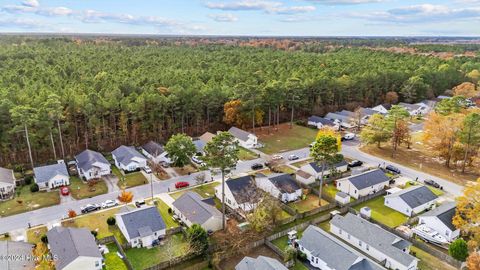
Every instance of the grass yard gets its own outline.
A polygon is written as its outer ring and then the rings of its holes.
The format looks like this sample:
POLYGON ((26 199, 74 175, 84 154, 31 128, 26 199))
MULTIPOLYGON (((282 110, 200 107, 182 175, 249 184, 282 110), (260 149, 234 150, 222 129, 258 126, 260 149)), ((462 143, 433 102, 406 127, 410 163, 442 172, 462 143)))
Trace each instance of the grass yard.
POLYGON ((306 267, 301 261, 297 260, 296 261, 296 262, 294 266, 289 269, 292 270, 307 270, 310 269, 306 267))
POLYGON ((261 151, 267 154, 271 154, 293 150, 302 148, 306 147, 315 140, 318 130, 296 125, 294 125, 291 129, 288 123, 279 125, 277 132, 275 130, 272 134, 268 134, 268 130, 266 129, 256 133, 260 140, 264 145, 264 147, 259 149, 261 151))
MULTIPOLYGON (((285 235, 285 236, 278 238, 272 241, 272 244, 278 247, 280 250, 285 251, 285 250, 288 245, 288 235, 285 235)), ((299 239, 301 238, 303 234, 303 230, 301 231, 297 231, 297 239, 299 239)))
POLYGON ((6 201, 0 202, 0 217, 4 217, 38 209, 45 207, 56 205, 60 203, 60 196, 58 190, 54 190, 50 192, 42 191, 37 192, 33 193, 30 190, 30 185, 17 188, 14 198, 10 200, 6 201))
POLYGON ((282 220, 292 217, 289 213, 283 210, 282 210, 279 214, 277 218, 278 220, 282 220))
POLYGON ((119 178, 118 185, 121 189, 122 187, 126 188, 129 188, 141 185, 147 184, 149 182, 141 172, 133 172, 135 173, 130 173, 125 175, 124 178, 126 180, 122 181, 121 179, 123 178, 119 178))
POLYGON ((335 184, 331 183, 327 185, 324 185, 322 191, 324 193, 333 199, 335 199, 336 194, 338 191, 334 185, 335 184))
POLYGON ((117 254, 118 249, 115 243, 111 243, 107 244, 107 246, 109 253, 105 254, 104 257, 105 261, 105 265, 104 269, 107 270, 126 270, 128 269, 123 261, 117 254))
POLYGON ((189 164, 183 167, 172 167, 173 169, 178 175, 183 176, 188 175, 190 174, 199 171, 191 164, 189 164))
POLYGON ((26 230, 27 242, 34 244, 35 244, 41 241, 41 236, 47 233, 48 230, 46 226, 40 226, 42 227, 37 227, 26 230))
POLYGON ((120 179, 122 179, 123 175, 119 168, 114 165, 111 166, 112 170, 112 173, 120 179))
POLYGON ((172 198, 176 200, 177 199, 183 194, 188 191, 196 192, 197 193, 204 198, 209 198, 214 196, 215 194, 215 187, 221 184, 218 182, 214 182, 212 183, 206 184, 192 188, 188 189, 184 189, 180 191, 169 194, 172 198))
POLYGON ((418 264, 418 270, 455 270, 456 268, 450 265, 445 262, 441 261, 436 257, 435 257, 420 249, 413 246, 410 248, 411 252, 416 252, 416 257, 420 260, 418 264))
POLYGON ((167 237, 163 244, 159 246, 149 249, 145 248, 132 248, 125 251, 128 259, 131 263, 134 269, 144 269, 179 256, 184 255, 188 251, 189 246, 187 241, 182 233, 177 233, 177 234, 167 237))
POLYGON ((283 173, 291 174, 295 173, 295 170, 292 168, 286 165, 280 165, 282 166, 278 166, 274 168, 274 170, 279 171, 283 173))
POLYGON ((70 178, 70 190, 72 197, 78 200, 81 199, 93 197, 99 195, 108 193, 108 189, 106 184, 104 180, 102 180, 98 181, 95 185, 91 187, 86 183, 79 178, 74 176, 70 178))
POLYGON ((306 160, 300 161, 290 164, 293 166, 298 167, 296 168, 301 168, 303 166, 308 164, 314 160, 312 159, 308 159, 306 160))
POLYGON ((161 200, 156 200, 157 204, 157 208, 158 208, 163 219, 168 229, 169 228, 180 226, 179 225, 173 218, 172 215, 168 213, 169 206, 166 203, 161 200))
MULTIPOLYGON (((304 200, 300 200, 295 202, 290 203, 287 205, 296 210, 300 213, 302 213, 315 209, 319 207, 318 202, 319 204, 319 197, 313 194, 308 194, 304 200)), ((322 206, 326 205, 329 203, 328 202, 322 199, 322 206)))
POLYGON ((394 228, 402 224, 407 221, 408 217, 399 212, 396 211, 384 205, 384 199, 383 195, 378 197, 360 204, 354 207, 358 212, 363 206, 368 206, 371 210, 371 218, 378 222, 379 222, 392 228, 394 228))
POLYGON ((238 156, 240 160, 252 160, 258 158, 258 155, 250 150, 243 147, 239 146, 239 156, 238 156))

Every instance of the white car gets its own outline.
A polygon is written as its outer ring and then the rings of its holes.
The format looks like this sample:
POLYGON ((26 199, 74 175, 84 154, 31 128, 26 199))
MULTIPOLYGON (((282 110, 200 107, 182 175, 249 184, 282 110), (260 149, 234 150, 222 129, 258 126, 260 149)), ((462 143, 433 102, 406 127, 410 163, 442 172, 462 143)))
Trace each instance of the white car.
POLYGON ((101 204, 102 208, 106 208, 113 207, 118 205, 118 202, 114 200, 107 200, 101 204))
POLYGON ((272 160, 278 160, 283 159, 283 156, 279 155, 273 155, 272 158, 272 160))
POLYGON ((348 133, 344 135, 343 138, 345 140, 353 140, 355 138, 355 134, 353 133, 348 133))
POLYGON ((197 164, 201 165, 203 162, 199 157, 195 156, 193 156, 192 159, 192 161, 196 163, 197 164))
POLYGON ((152 172, 151 168, 148 166, 144 166, 146 167, 143 167, 144 172, 148 174, 151 174, 152 172))
POLYGON ((288 156, 288 160, 293 161, 294 160, 298 160, 299 158, 297 155, 293 154, 288 156))

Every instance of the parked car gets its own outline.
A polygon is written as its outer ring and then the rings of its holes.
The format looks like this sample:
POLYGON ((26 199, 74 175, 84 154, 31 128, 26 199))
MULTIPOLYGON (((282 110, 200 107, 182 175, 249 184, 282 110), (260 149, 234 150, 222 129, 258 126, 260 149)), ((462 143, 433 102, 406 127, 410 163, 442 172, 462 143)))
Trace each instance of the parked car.
POLYGON ((273 155, 272 158, 272 160, 278 160, 283 159, 283 156, 279 155, 273 155))
POLYGON ((348 167, 352 168, 354 167, 358 167, 364 164, 363 163, 363 162, 359 160, 355 160, 351 161, 348 165, 348 167))
POLYGON ((401 174, 400 168, 399 170, 397 167, 391 165, 387 165, 385 169, 387 169, 385 170, 394 174, 401 174))
POLYGON ((427 185, 432 186, 436 188, 441 188, 440 184, 439 184, 435 181, 430 179, 426 179, 425 181, 424 179, 424 183, 427 185))
POLYGON ((139 208, 143 205, 145 205, 145 201, 143 199, 135 201, 135 205, 138 209, 139 208))
POLYGON ((81 208, 81 213, 85 214, 88 213, 96 211, 102 208, 101 207, 99 204, 87 204, 86 206, 82 207, 81 208))
POLYGON ((197 156, 193 156, 192 159, 193 162, 200 165, 201 164, 204 162, 198 157, 197 156))
POLYGON ((180 188, 184 188, 189 186, 189 183, 184 181, 180 181, 180 182, 175 183, 175 188, 179 189, 180 188))
POLYGON ((355 138, 355 134, 353 133, 348 133, 343 136, 342 137, 342 141, 345 140, 353 140, 355 138))
POLYGON ((118 205, 118 202, 115 200, 107 200, 101 204, 102 209, 103 208, 106 208, 113 207, 118 205))
POLYGON ((148 174, 151 174, 152 172, 151 168, 148 166, 144 166, 146 167, 143 167, 144 172, 148 174))
POLYGON ((252 165, 251 168, 253 170, 258 170, 263 168, 263 165, 259 163, 256 163, 252 165))
POLYGON ((62 196, 68 196, 69 194, 69 188, 65 186, 60 188, 60 192, 62 196))
POLYGON ((299 158, 297 155, 293 154, 288 156, 288 160, 294 161, 292 160, 298 160, 299 158))

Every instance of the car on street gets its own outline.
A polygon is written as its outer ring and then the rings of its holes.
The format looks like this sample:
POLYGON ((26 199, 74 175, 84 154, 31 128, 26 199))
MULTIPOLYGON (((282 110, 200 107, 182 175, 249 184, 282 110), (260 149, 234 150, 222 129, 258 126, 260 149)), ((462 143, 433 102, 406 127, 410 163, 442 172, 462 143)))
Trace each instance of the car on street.
POLYGON ((151 174, 152 172, 151 168, 148 166, 144 166, 146 167, 143 167, 144 172, 148 174, 151 174))
POLYGON ((279 160, 283 159, 283 156, 279 155, 273 155, 272 158, 272 160, 279 160))
POLYGON ((102 209, 103 208, 106 208, 113 207, 118 205, 118 202, 115 200, 107 200, 101 204, 102 209))
POLYGON ((102 208, 101 207, 99 204, 88 204, 82 207, 81 208, 81 213, 85 214, 88 213, 96 211, 102 208))
POLYGON ((395 174, 401 174, 400 168, 399 170, 397 167, 396 167, 392 165, 387 165, 385 169, 387 170, 385 171, 395 174))
POLYGON ((259 163, 253 163, 255 164, 251 165, 251 169, 254 170, 258 170, 263 168, 263 165, 259 163))
POLYGON ((68 187, 64 186, 60 188, 60 192, 62 196, 68 196, 70 194, 69 189, 68 187))
POLYGON ((353 133, 349 133, 345 134, 344 137, 343 135, 341 139, 343 140, 341 141, 352 140, 355 138, 355 134, 353 133))
POLYGON ((440 184, 439 184, 435 181, 430 179, 426 179, 425 181, 424 179, 424 183, 427 185, 437 188, 441 188, 440 184))
POLYGON ((293 161, 294 160, 298 160, 299 158, 297 155, 293 154, 288 156, 288 160, 293 161))
POLYGON ((189 186, 189 183, 184 181, 180 181, 180 182, 175 183, 175 188, 179 189, 181 188, 185 188, 189 186))
POLYGON ((358 167, 364 164, 363 163, 363 162, 359 160, 355 160, 351 161, 349 164, 348 162, 348 167, 352 168, 354 167, 358 167))

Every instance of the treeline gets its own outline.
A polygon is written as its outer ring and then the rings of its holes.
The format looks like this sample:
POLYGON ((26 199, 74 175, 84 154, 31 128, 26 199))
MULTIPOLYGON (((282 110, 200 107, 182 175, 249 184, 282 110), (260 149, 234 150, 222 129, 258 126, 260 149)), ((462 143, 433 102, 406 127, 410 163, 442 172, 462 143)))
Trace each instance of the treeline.
POLYGON ((27 131, 33 154, 34 163, 41 163, 65 156, 71 156, 87 146, 102 151, 108 151, 121 144, 140 144, 151 139, 165 142, 172 134, 181 132, 194 136, 208 130, 226 128, 224 121, 238 123, 246 127, 277 123, 295 118, 345 108, 352 110, 358 106, 370 106, 383 102, 385 94, 390 91, 398 92, 402 100, 414 102, 437 95, 468 79, 465 74, 480 68, 478 60, 464 58, 445 61, 437 58, 376 51, 359 48, 339 48, 327 53, 276 50, 264 48, 217 45, 176 45, 170 42, 127 45, 122 41, 84 40, 64 38, 34 39, 13 39, 0 40, 0 164, 4 165, 28 162, 26 137, 27 131))

